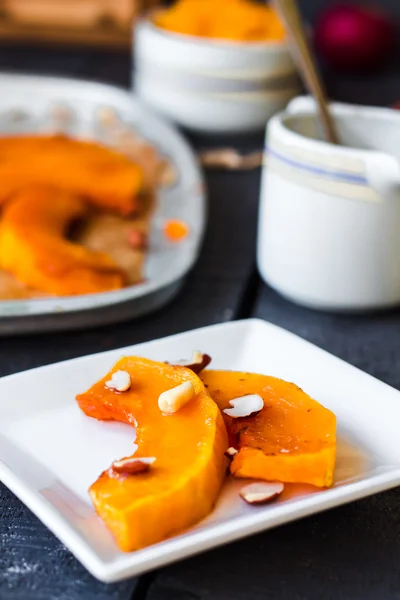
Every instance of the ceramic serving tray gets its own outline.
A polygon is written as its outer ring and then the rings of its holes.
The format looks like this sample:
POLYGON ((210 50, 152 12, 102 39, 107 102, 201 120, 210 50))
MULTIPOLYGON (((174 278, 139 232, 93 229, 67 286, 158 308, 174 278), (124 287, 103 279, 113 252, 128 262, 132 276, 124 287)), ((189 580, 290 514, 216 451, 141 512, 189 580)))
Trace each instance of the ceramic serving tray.
POLYGON ((177 293, 185 277, 197 258, 205 224, 205 200, 203 179, 193 152, 179 133, 171 126, 148 111, 129 93, 111 86, 68 79, 0 74, 0 135, 63 131, 71 135, 89 138, 107 143, 107 129, 100 126, 99 116, 112 110, 124 126, 129 126, 158 149, 170 163, 175 174, 172 183, 159 189, 156 213, 153 219, 149 251, 146 263, 145 283, 106 293, 60 298, 7 301, 0 301, 0 335, 66 329, 104 324, 135 317, 154 310, 167 302, 177 293), (182 218, 190 227, 190 235, 177 245, 167 241, 161 231, 165 219, 182 218), (63 127, 63 116, 68 115, 68 123, 63 127))
POLYGON ((59 538, 94 576, 104 581, 120 580, 284 523, 364 497, 400 484, 400 446, 398 442, 398 424, 400 420, 400 393, 392 388, 292 334, 262 321, 250 320, 210 327, 143 344, 77 359, 6 377, 0 380, 0 478, 59 538), (246 505, 237 493, 246 481, 228 478, 214 511, 197 525, 161 543, 130 553, 121 553, 103 522, 96 516, 87 492, 88 488, 115 458, 131 454, 135 431, 128 425, 110 422, 99 422, 84 415, 75 401, 76 394, 85 390, 103 375, 122 355, 133 354, 161 361, 190 356, 194 348, 212 354, 214 368, 250 371, 277 376, 294 382, 336 414, 338 425, 338 445, 334 487, 322 490, 306 486, 288 484, 277 502, 259 507, 246 505))

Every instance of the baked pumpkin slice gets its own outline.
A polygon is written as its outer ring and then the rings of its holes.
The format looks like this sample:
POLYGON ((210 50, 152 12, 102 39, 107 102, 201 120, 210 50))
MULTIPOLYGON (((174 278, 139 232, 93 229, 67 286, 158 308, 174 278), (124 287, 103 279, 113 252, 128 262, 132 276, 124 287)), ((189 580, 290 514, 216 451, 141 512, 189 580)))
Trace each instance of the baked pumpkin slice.
POLYGON ((64 191, 47 186, 33 186, 19 190, 5 206, 0 224, 0 266, 12 274, 25 285, 52 295, 64 296, 108 291, 122 288, 124 284, 124 275, 122 271, 106 253, 92 251, 66 239, 66 233, 71 223, 86 216, 87 210, 86 203, 81 199, 64 191))
POLYGON ((294 384, 273 377, 243 372, 238 372, 205 370, 199 375, 208 391, 222 411, 231 408, 230 400, 257 393, 264 400, 264 406, 260 412, 241 418, 235 418, 223 413, 230 440, 230 445, 238 451, 233 458, 230 469, 233 476, 285 482, 305 483, 320 487, 332 486, 336 454, 336 418, 334 414, 309 396, 294 384))
POLYGON ((33 135, 31 136, 20 136, 0 137, 0 205, 23 186, 46 184, 61 188, 86 199, 97 207, 118 212, 125 215, 134 212, 140 208, 140 194, 143 184, 143 172, 139 165, 113 149, 92 141, 75 139, 60 135, 33 135))
POLYGON ((193 525, 210 513, 219 494, 226 472, 226 460, 224 456, 228 442, 226 430, 220 411, 197 376, 187 368, 160 363, 137 357, 123 357, 108 374, 86 392, 77 396, 77 402, 85 414, 100 420, 115 420, 125 422, 136 427, 138 449, 134 454, 134 459, 152 457, 156 459, 148 471, 132 475, 116 472, 112 467, 102 473, 89 490, 95 509, 113 534, 122 551, 133 551, 161 541, 193 525), (192 383, 194 393, 190 401, 173 414, 167 415, 160 410, 158 401, 161 394, 186 382, 192 383), (108 387, 112 379, 121 375, 121 370, 124 375, 129 374, 130 386, 126 391, 117 391, 108 387))

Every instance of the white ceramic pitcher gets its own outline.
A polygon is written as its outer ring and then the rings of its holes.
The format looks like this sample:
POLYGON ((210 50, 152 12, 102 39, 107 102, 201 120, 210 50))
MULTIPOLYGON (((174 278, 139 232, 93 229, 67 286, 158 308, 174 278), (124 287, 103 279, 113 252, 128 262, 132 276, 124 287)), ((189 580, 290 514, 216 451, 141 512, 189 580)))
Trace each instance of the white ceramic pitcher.
POLYGON ((316 308, 330 310, 365 310, 389 307, 400 303, 400 111, 389 109, 336 104, 331 105, 343 146, 336 146, 319 140, 315 102, 309 97, 299 97, 292 101, 284 112, 272 117, 267 128, 267 145, 261 195, 258 246, 258 264, 260 272, 265 281, 283 295, 299 303, 316 308))

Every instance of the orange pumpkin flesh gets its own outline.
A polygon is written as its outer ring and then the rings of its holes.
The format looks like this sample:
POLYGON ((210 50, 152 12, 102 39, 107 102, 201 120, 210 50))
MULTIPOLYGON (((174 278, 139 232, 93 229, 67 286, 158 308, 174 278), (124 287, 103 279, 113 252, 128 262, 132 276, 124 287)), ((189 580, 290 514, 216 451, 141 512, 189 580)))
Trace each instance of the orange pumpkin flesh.
POLYGON ((80 245, 67 241, 63 234, 71 222, 85 215, 87 209, 84 201, 65 192, 48 187, 37 186, 20 190, 5 207, 0 224, 0 266, 14 275, 21 282, 30 287, 42 290, 47 293, 61 296, 101 292, 120 288, 124 285, 121 271, 105 253, 91 251, 80 245))
POLYGON ((228 442, 225 426, 219 409, 208 394, 199 378, 187 368, 163 364, 136 357, 125 357, 120 360, 108 374, 85 393, 77 397, 78 404, 85 414, 100 420, 117 420, 136 426, 138 448, 134 457, 156 457, 156 461, 146 473, 128 476, 117 475, 110 469, 104 472, 90 488, 90 495, 96 510, 113 534, 120 548, 125 551, 132 551, 158 542, 194 524, 209 514, 217 498, 225 476, 226 464, 224 455, 228 442), (158 406, 158 398, 161 393, 186 381, 192 381, 196 395, 182 408, 173 415, 163 415, 158 406), (117 370, 127 371, 131 377, 131 386, 128 391, 119 393, 109 389, 104 385, 117 370))
POLYGON ((284 29, 276 12, 268 6, 248 0, 179 0, 169 8, 156 12, 153 19, 156 25, 161 28, 175 33, 212 39, 223 39, 243 42, 280 41, 285 37, 284 29))
POLYGON ((320 487, 332 486, 336 452, 336 420, 335 415, 311 398, 295 385, 273 377, 248 373, 206 370, 199 374, 208 391, 221 410, 230 408, 229 401, 248 394, 258 394, 264 399, 264 407, 261 412, 248 417, 235 419, 224 414, 224 419, 227 427, 231 445, 238 450, 231 464, 231 472, 235 477, 252 478, 310 484, 320 487))
POLYGON ((142 169, 138 165, 121 154, 99 144, 92 142, 73 139, 60 135, 56 136, 20 136, 0 138, 0 205, 6 201, 11 195, 24 186, 39 184, 53 185, 85 198, 98 207, 117 211, 127 215, 138 208, 138 195, 142 187, 143 179, 142 169))

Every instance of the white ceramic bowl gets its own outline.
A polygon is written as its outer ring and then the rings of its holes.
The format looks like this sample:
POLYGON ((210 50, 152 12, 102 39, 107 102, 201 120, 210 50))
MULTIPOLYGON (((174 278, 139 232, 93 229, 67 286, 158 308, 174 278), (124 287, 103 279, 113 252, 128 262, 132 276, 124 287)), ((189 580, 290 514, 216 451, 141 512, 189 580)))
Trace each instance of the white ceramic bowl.
POLYGON ((134 45, 136 72, 134 78, 134 85, 137 95, 154 109, 181 125, 192 130, 214 133, 222 132, 231 133, 262 129, 269 118, 284 107, 290 99, 298 93, 300 85, 294 64, 285 43, 264 42, 260 43, 249 43, 211 40, 172 33, 157 27, 149 20, 142 20, 136 23, 134 35, 134 45))
POLYGON ((260 209, 258 248, 258 264, 261 275, 275 289, 292 300, 311 307, 328 310, 361 310, 380 309, 400 304, 400 112, 396 110, 338 104, 331 105, 342 145, 332 145, 318 139, 318 132, 315 103, 309 98, 298 98, 290 103, 286 110, 270 119, 267 130, 267 159, 264 167, 260 209))

